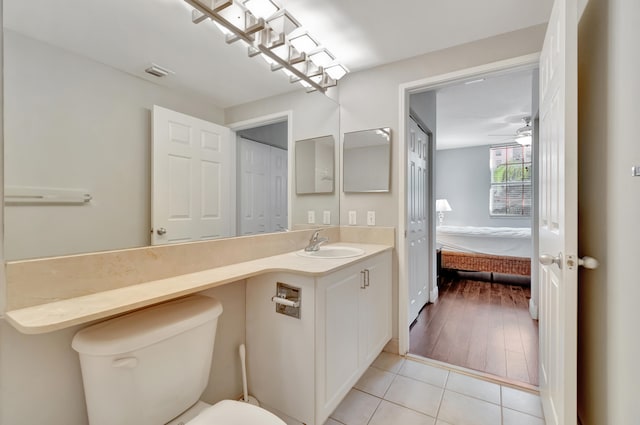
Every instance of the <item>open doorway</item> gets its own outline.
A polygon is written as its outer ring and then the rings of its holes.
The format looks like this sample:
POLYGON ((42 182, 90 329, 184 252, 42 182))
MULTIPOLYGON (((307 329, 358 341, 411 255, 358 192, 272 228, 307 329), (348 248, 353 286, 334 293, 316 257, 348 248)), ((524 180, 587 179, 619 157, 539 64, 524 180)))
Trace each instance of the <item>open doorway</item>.
MULTIPOLYGON (((428 251, 422 263, 430 265, 430 271, 412 267, 412 247, 407 247, 408 266, 407 276, 410 298, 414 281, 430 282, 428 302, 417 308, 408 301, 409 325, 409 353, 475 371, 526 386, 538 386, 538 363, 537 288, 531 285, 531 261, 535 250, 531 231, 535 223, 535 170, 534 117, 537 112, 535 70, 530 68, 477 76, 410 93, 409 100, 412 119, 408 120, 406 148, 409 156, 412 121, 428 122, 432 141, 430 167, 424 186, 430 189, 424 202, 429 206, 431 227, 427 229, 428 251)), ((407 199, 412 195, 411 182, 407 182, 407 199)), ((412 177, 409 164, 406 177, 412 177)), ((413 221, 407 218, 407 230, 413 221)))

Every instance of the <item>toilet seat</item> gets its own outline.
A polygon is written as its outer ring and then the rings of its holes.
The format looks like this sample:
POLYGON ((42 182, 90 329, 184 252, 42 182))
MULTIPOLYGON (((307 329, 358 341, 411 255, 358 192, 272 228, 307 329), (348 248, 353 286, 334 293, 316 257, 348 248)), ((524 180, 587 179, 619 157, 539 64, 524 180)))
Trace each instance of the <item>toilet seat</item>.
POLYGON ((223 400, 204 410, 197 416, 186 424, 189 425, 244 425, 248 424, 257 425, 285 425, 287 424, 275 415, 268 411, 259 407, 243 402, 231 400, 223 400))

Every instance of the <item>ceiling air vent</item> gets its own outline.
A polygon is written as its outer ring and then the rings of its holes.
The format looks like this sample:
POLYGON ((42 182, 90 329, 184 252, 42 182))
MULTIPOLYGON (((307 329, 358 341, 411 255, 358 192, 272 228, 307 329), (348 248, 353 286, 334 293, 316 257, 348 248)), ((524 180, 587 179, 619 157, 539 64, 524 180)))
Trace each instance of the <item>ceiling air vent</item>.
POLYGON ((152 63, 151 66, 146 69, 145 68, 145 72, 154 76, 159 77, 165 77, 170 74, 174 74, 174 72, 166 68, 157 65, 152 63))

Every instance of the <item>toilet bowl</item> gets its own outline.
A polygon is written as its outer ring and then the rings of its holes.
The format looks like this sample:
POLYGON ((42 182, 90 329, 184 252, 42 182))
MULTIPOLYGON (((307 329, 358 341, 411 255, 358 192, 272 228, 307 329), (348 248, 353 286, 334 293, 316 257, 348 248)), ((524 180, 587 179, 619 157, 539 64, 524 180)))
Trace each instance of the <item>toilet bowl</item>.
POLYGON ((73 337, 72 346, 79 354, 88 415, 90 425, 157 425, 180 422, 190 425, 286 425, 278 417, 259 407, 237 401, 225 400, 204 408, 199 399, 208 384, 218 318, 223 311, 222 306, 218 301, 210 297, 196 295, 158 305, 84 328, 73 337), (195 417, 187 417, 186 413, 196 405, 200 411, 195 417))
POLYGON ((215 425, 219 424, 230 425, 245 425, 249 424, 270 425, 284 425, 285 423, 275 415, 268 411, 259 407, 240 401, 228 400, 224 400, 202 410, 195 418, 184 423, 187 425, 215 425))

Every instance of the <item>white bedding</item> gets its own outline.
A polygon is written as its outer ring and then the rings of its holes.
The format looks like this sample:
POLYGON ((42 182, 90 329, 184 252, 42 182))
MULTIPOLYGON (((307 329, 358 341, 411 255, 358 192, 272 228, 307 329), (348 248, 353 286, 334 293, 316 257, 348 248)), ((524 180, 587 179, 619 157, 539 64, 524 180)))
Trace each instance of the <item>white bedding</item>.
POLYGON ((438 226, 436 234, 437 243, 444 249, 466 252, 482 253, 494 255, 522 257, 531 257, 532 246, 531 232, 530 228, 488 227, 458 226, 438 226))

